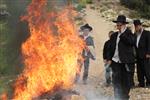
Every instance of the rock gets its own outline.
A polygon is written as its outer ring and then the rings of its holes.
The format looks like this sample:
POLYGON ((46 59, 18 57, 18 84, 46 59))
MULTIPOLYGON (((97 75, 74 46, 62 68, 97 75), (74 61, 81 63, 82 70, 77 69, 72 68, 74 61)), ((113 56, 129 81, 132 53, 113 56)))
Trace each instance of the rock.
POLYGON ((143 20, 144 23, 142 24, 146 27, 150 27, 150 21, 148 20, 143 20))
POLYGON ((71 100, 86 100, 84 96, 78 95, 72 95, 71 98, 71 100))
POLYGON ((109 10, 101 12, 102 17, 108 18, 106 19, 108 20, 113 20, 117 15, 117 14, 113 9, 109 9, 109 10))

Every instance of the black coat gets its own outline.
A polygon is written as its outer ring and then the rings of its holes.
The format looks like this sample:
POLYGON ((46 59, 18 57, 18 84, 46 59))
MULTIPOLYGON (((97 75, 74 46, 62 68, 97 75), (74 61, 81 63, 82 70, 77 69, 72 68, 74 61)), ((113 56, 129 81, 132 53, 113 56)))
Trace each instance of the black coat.
MULTIPOLYGON (((145 59, 146 55, 146 54, 150 54, 150 32, 145 30, 143 30, 143 31, 138 44, 138 48, 136 45, 136 41, 135 40, 136 52, 137 58, 141 59, 145 59)), ((137 41, 137 37, 135 34, 136 39, 137 41)))
POLYGON ((110 44, 110 40, 107 40, 104 45, 103 50, 103 59, 104 59, 108 60, 109 58, 109 54, 110 44))
MULTIPOLYGON (((134 46, 135 40, 134 36, 131 31, 130 29, 129 31, 128 27, 124 32, 124 33, 121 34, 119 38, 120 38, 120 40, 118 44, 118 50, 120 61, 123 63, 134 63, 135 61, 134 46)), ((115 52, 116 46, 116 42, 118 34, 118 32, 116 32, 113 34, 112 35, 110 39, 110 49, 109 60, 112 60, 113 57, 115 52)))

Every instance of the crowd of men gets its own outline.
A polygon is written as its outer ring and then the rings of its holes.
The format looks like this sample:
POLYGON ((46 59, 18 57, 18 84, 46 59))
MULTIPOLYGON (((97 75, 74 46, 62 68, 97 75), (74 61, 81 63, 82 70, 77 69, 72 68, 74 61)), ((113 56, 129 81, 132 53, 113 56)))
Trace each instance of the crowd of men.
POLYGON ((134 78, 135 68, 137 72, 138 82, 138 87, 150 87, 150 32, 144 29, 142 25, 143 24, 139 19, 133 20, 133 23, 135 30, 134 34, 127 26, 128 22, 126 21, 126 17, 123 15, 119 15, 115 21, 112 21, 115 23, 118 30, 118 31, 111 33, 110 31, 109 36, 109 40, 105 42, 103 52, 103 57, 105 65, 106 71, 106 83, 109 84, 110 84, 110 69, 108 72, 108 68, 111 68, 112 72, 112 82, 114 90, 114 94, 115 100, 128 100, 129 98, 129 93, 131 88, 134 87, 135 87, 134 78))
MULTIPOLYGON (((115 100, 129 100, 129 94, 131 87, 135 87, 134 76, 135 71, 136 69, 138 80, 138 87, 150 87, 150 31, 148 31, 144 29, 142 24, 143 24, 139 19, 133 20, 134 29, 134 33, 132 32, 130 28, 126 27, 129 22, 126 21, 126 16, 122 15, 119 15, 116 20, 112 21, 116 24, 117 31, 116 32, 112 31, 109 32, 109 40, 106 41, 104 45, 103 51, 103 55, 105 70, 105 76, 107 85, 108 87, 111 83, 113 84, 114 92, 114 96, 115 100)), ((81 32, 82 30, 82 35, 79 36, 85 41, 86 47, 83 51, 82 54, 83 59, 84 57, 84 61, 83 65, 79 59, 80 66, 79 70, 81 71, 81 66, 84 65, 83 78, 83 84, 87 84, 88 73, 89 69, 89 65, 90 59, 95 60, 95 56, 93 52, 95 47, 93 38, 90 35, 93 28, 88 24, 86 24, 80 27, 81 32)), ((80 71, 76 76, 75 82, 77 82, 80 76, 80 71)))

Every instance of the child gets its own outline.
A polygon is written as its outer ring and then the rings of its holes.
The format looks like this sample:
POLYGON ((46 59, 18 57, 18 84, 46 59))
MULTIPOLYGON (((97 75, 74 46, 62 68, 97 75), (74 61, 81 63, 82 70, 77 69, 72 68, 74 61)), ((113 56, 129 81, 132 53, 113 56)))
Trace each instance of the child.
MULTIPOLYGON (((107 40, 104 45, 103 52, 103 57, 105 69, 105 76, 106 82, 106 86, 109 86, 111 82, 111 74, 110 61, 108 60, 109 52, 110 41, 111 40, 107 40)), ((111 31, 108 33, 109 39, 110 39, 111 35, 115 32, 111 31)))
MULTIPOLYGON (((84 39, 86 46, 82 53, 82 56, 84 60, 83 66, 84 64, 83 79, 83 84, 87 84, 88 73, 89 69, 90 58, 93 60, 95 60, 94 49, 95 48, 94 44, 93 37, 90 36, 90 34, 93 29, 91 26, 88 25, 90 24, 86 24, 80 27, 80 28, 83 33, 83 34, 79 36, 83 39, 84 39)), ((78 79, 80 77, 79 73, 76 78, 78 79)), ((81 66, 80 69, 78 70, 81 70, 81 66)), ((82 64, 81 65, 82 67, 82 64)))

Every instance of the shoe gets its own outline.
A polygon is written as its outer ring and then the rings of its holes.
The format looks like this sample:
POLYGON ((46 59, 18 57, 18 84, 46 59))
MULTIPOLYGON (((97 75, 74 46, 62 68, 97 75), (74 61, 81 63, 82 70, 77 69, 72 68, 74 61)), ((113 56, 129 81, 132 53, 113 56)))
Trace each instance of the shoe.
POLYGON ((83 80, 83 84, 86 85, 87 83, 87 81, 85 80, 83 80))
POLYGON ((105 86, 108 87, 111 85, 107 83, 106 82, 105 86))
POLYGON ((150 87, 150 82, 146 82, 146 87, 150 87))
POLYGON ((77 75, 74 81, 75 84, 79 82, 80 77, 81 76, 77 75))
POLYGON ((145 87, 145 85, 143 84, 138 84, 137 88, 138 87, 145 87))
POLYGON ((131 86, 131 88, 135 88, 136 87, 134 83, 132 83, 131 86))
POLYGON ((106 81, 104 85, 107 87, 111 86, 111 81, 106 81))

